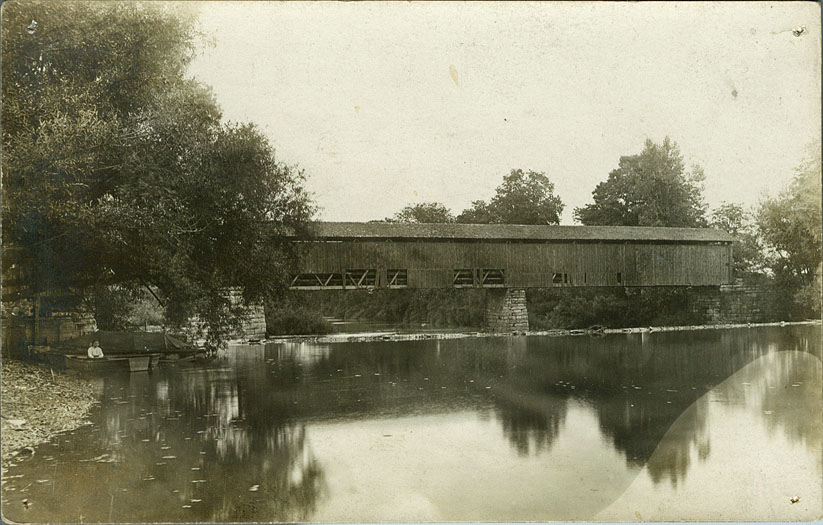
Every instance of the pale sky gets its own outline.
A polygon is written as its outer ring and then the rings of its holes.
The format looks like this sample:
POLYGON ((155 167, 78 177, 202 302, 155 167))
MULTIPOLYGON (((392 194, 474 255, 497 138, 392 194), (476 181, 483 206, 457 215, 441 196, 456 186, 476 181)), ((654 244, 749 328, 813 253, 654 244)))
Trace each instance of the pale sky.
POLYGON ((353 221, 385 218, 411 202, 440 201, 457 214, 476 199, 488 199, 512 167, 546 172, 566 205, 562 223, 573 224, 573 209, 591 202, 591 192, 618 164, 619 156, 640 153, 647 137, 659 142, 667 135, 679 144, 688 164, 699 163, 706 173, 705 197, 712 208, 724 200, 755 205, 764 194, 777 192, 791 178, 809 143, 820 139, 821 106, 820 7, 814 3, 315 3, 207 2, 200 4, 201 29, 214 41, 192 65, 191 73, 213 88, 226 120, 255 122, 274 144, 280 161, 303 167, 324 220, 353 221), (791 31, 805 25, 800 37, 791 31))

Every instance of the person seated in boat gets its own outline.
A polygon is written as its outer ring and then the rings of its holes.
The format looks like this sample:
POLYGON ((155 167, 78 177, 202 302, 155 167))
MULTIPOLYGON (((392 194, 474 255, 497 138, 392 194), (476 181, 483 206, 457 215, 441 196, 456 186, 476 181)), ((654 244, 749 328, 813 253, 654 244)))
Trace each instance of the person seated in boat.
POLYGON ((100 346, 99 345, 99 341, 94 340, 88 349, 87 354, 88 354, 88 358, 92 359, 103 358, 104 355, 100 346))

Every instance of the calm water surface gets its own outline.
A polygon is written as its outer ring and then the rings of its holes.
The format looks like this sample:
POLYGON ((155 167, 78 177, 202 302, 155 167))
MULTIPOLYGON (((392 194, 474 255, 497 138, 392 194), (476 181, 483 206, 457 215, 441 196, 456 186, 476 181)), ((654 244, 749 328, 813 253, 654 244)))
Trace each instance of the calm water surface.
POLYGON ((801 326, 586 337, 508 337, 441 341, 237 346, 215 363, 166 366, 155 371, 99 379, 101 404, 92 415, 93 424, 39 446, 34 456, 15 465, 3 476, 3 516, 17 522, 184 521, 389 521, 656 520, 679 519, 738 520, 810 520, 822 517, 821 326, 801 326))

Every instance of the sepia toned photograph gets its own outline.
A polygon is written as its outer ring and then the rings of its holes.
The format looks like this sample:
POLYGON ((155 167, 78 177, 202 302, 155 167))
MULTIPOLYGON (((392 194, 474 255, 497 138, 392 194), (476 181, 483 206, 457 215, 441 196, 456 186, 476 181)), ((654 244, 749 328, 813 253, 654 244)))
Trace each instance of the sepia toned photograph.
POLYGON ((823 519, 823 388, 821 172, 821 8, 812 2, 445 2, 5 0, 0 15, 2 169, 1 518, 8 523, 275 523, 815 521, 823 519))

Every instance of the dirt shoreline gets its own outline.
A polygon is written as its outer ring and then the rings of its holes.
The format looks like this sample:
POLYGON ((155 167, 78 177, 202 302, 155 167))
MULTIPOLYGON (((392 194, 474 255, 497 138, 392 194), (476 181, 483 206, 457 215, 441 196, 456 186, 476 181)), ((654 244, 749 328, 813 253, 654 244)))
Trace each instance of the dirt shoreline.
POLYGON ((77 428, 88 423, 86 416, 97 400, 96 392, 91 382, 85 379, 26 362, 3 358, 2 363, 2 375, 0 381, 2 412, 0 432, 0 457, 4 471, 7 464, 22 454, 32 454, 34 446, 47 441, 57 433, 77 428))

